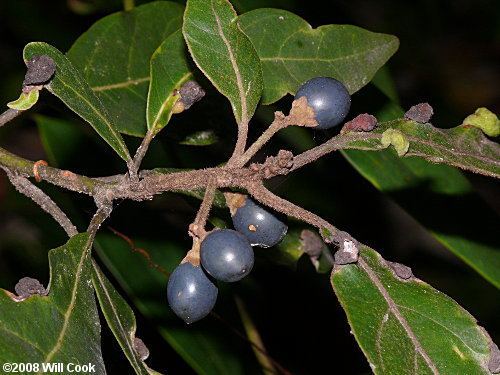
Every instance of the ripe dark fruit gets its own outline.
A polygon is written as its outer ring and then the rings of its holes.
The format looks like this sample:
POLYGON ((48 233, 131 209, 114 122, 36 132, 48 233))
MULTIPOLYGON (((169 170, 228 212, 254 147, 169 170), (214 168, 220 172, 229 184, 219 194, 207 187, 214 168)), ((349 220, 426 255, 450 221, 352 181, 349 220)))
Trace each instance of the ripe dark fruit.
POLYGON ((208 277, 200 266, 195 266, 187 262, 179 265, 171 274, 168 282, 167 291, 168 302, 175 314, 189 324, 199 320, 209 314, 216 302, 218 291, 216 287, 208 277))
POLYGON ((211 231, 204 239, 201 244, 200 253, 201 263, 203 267, 210 275, 219 280, 227 282, 234 282, 239 280, 246 276, 252 269, 254 262, 254 254, 251 246, 245 236, 235 230, 227 229, 211 231))
POLYGON ((335 79, 327 77, 317 77, 311 79, 303 84, 296 93, 295 98, 306 97, 309 106, 313 108, 316 114, 315 118, 318 123, 315 129, 327 129, 335 126, 341 123, 347 115, 349 111, 351 102, 350 94, 344 85, 339 81, 335 79))
POLYGON ((257 204, 251 198, 246 198, 244 205, 238 208, 232 218, 234 227, 237 231, 243 234, 248 239, 252 246, 270 247, 275 245, 281 241, 287 231, 287 225, 280 220, 273 214, 257 204))

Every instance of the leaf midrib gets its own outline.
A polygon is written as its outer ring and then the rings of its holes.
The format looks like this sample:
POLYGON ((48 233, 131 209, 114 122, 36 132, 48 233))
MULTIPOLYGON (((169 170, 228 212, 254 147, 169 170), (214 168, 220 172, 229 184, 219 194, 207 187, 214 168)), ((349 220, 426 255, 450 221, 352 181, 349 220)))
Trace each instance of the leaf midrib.
POLYGON ((223 31, 220 19, 214 8, 213 0, 211 2, 211 8, 215 19, 217 24, 218 30, 219 35, 223 41, 227 49, 230 61, 234 72, 236 77, 238 90, 240 98, 241 108, 241 117, 239 121, 244 124, 248 124, 248 118, 246 98, 245 92, 240 71, 232 50, 232 48, 223 31))
MULTIPOLYGON (((51 351, 48 353, 43 362, 46 363, 51 362, 51 360, 57 353, 61 349, 65 335, 69 325, 69 320, 75 306, 79 283, 83 269, 83 265, 86 257, 87 257, 93 238, 89 237, 85 243, 84 250, 80 259, 77 267, 77 271, 75 275, 75 281, 72 290, 70 303, 64 315, 63 325, 60 332, 55 344, 51 351)), ((41 374, 40 372, 37 374, 41 374)))
POLYGON ((107 300, 115 316, 120 330, 125 340, 128 349, 132 358, 134 368, 142 373, 142 369, 139 363, 138 363, 134 348, 131 345, 131 344, 127 338, 129 334, 125 329, 121 323, 121 320, 118 318, 119 316, 111 297, 109 294, 104 282, 98 269, 94 267, 94 272, 99 281, 100 285, 101 285, 101 289, 104 293, 107 300))

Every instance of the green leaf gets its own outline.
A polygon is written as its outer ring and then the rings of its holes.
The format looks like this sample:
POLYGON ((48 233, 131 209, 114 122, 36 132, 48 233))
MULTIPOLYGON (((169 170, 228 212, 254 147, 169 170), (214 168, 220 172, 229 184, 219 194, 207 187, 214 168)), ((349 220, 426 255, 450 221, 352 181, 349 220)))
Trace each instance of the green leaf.
POLYGON ((35 89, 34 89, 26 93, 22 92, 20 96, 17 100, 7 103, 7 106, 12 109, 15 109, 20 111, 24 111, 29 109, 34 105, 35 105, 38 100, 39 96, 39 90, 35 89))
MULTIPOLYGON (((427 229, 442 244, 496 287, 500 288, 500 240, 495 234, 497 230, 498 215, 476 194, 468 180, 458 169, 442 164, 434 164, 420 158, 400 158, 391 150, 368 152, 357 150, 343 150, 343 154, 356 170, 379 190, 387 194, 427 229)), ((377 117, 381 120, 401 117, 403 113, 399 106, 389 103, 377 117)))
POLYGON ((91 125, 97 132, 117 153, 121 157, 126 161, 130 160, 130 154, 121 136, 118 132, 115 123, 109 115, 104 104, 99 99, 90 88, 80 72, 62 53, 52 46, 48 44, 40 42, 35 42, 27 44, 24 50, 24 60, 29 61, 36 55, 47 55, 55 61, 56 65, 56 72, 50 83, 45 86, 48 90, 60 99, 71 109, 91 125))
POLYGON ((358 139, 348 142, 346 148, 369 150, 378 150, 388 147, 391 143, 396 147, 398 155, 408 157, 420 157, 434 163, 442 163, 450 165, 466 170, 493 177, 500 178, 500 145, 486 137, 481 130, 475 127, 463 126, 447 129, 439 129, 428 123, 423 124, 403 119, 398 119, 381 123, 373 132, 352 134, 358 139))
POLYGON ((81 140, 81 130, 69 121, 36 114, 34 118, 39 130, 40 137, 50 165, 55 167, 59 166, 71 156, 78 152, 78 145, 81 140))
POLYGON ((423 282, 415 278, 404 279, 398 276, 394 266, 387 262, 376 251, 361 245, 360 260, 355 264, 335 267, 331 279, 332 286, 346 313, 353 332, 375 374, 489 374, 488 367, 491 340, 473 317, 452 299, 423 282))
POLYGON ((108 325, 137 375, 147 375, 151 373, 149 368, 138 356, 134 348, 134 342, 136 330, 136 320, 133 311, 124 299, 116 290, 99 268, 96 263, 93 263, 92 281, 99 301, 100 306, 108 325))
POLYGON ((257 373, 255 360, 251 351, 245 342, 239 340, 234 334, 227 330, 227 326, 210 316, 192 325, 186 325, 177 317, 173 314, 168 305, 166 295, 167 276, 180 262, 185 255, 186 250, 173 243, 149 241, 145 242, 139 241, 131 249, 131 244, 115 236, 100 234, 95 247, 100 257, 127 293, 137 308, 144 316, 157 324, 159 332, 163 337, 184 359, 198 374, 233 375, 252 373, 257 373))
POLYGON ((498 216, 473 191, 469 182, 457 169, 443 165, 436 165, 417 158, 400 158, 391 150, 380 152, 367 152, 354 150, 342 151, 349 162, 369 181, 378 189, 391 197, 435 236, 438 241, 494 285, 500 289, 500 244, 496 235, 498 216))
POLYGON ((90 247, 91 240, 88 234, 77 234, 64 245, 49 252, 50 274, 49 295, 33 295, 20 302, 14 300, 16 296, 5 290, 0 290, 0 362, 65 363, 93 364, 97 374, 105 374, 105 369, 101 352, 100 326, 91 279, 90 247))
POLYGON ((391 35, 375 33, 350 25, 324 25, 314 30, 305 20, 294 14, 283 10, 273 9, 258 9, 239 16, 241 27, 253 43, 261 60, 264 86, 262 102, 267 105, 275 102, 288 93, 294 94, 300 85, 309 79, 319 76, 333 77, 343 82, 351 94, 357 91, 368 83, 376 73, 397 50, 399 43, 398 39, 391 35))
POLYGON ((238 23, 237 15, 228 0, 188 0, 184 16, 183 33, 192 57, 197 65, 219 91, 229 99, 236 119, 238 123, 247 123, 252 117, 261 97, 262 91, 262 76, 259 58, 252 44, 246 35, 242 32, 238 23))
POLYGON ((178 30, 168 37, 153 54, 151 58, 151 80, 148 93, 147 112, 147 121, 148 129, 153 129, 155 133, 159 132, 169 121, 172 114, 173 107, 179 98, 177 91, 183 84, 192 78, 192 74, 187 57, 187 51, 181 30, 178 30))
POLYGON ((166 38, 181 27, 183 6, 172 2, 160 1, 137 7, 131 11, 115 13, 99 20, 73 44, 67 55, 74 65, 80 69, 96 94, 109 111, 116 124, 119 132, 136 136, 144 136, 147 128, 145 112, 147 106, 148 88, 150 77, 150 57, 166 38))
POLYGON ((211 145, 218 142, 218 138, 214 131, 208 130, 202 130, 187 136, 184 140, 180 142, 180 144, 194 146, 206 146, 211 145))

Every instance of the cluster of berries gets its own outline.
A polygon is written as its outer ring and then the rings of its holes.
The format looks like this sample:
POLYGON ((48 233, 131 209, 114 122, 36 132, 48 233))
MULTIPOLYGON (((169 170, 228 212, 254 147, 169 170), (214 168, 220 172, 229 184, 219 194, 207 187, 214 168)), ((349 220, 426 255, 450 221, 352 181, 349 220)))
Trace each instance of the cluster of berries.
MULTIPOLYGON (((245 202, 234 212, 232 219, 235 230, 229 229, 216 229, 207 234, 200 245, 200 265, 194 265, 187 261, 179 265, 170 276, 167 288, 167 294, 169 305, 175 313, 187 323, 192 323, 205 317, 213 308, 217 298, 218 290, 214 283, 213 279, 225 282, 234 282, 240 280, 250 272, 254 263, 254 254, 252 246, 267 247, 273 246, 280 242, 287 230, 287 226, 272 213, 264 209, 249 198, 245 198, 245 202)), ((296 98, 306 97, 308 104, 314 111, 318 129, 328 129, 341 123, 349 111, 351 101, 349 93, 342 83, 334 79, 326 77, 317 77, 306 82, 297 90, 296 98)))
POLYGON ((280 220, 272 213, 264 209, 249 198, 245 198, 244 204, 236 210, 232 218, 235 230, 231 229, 216 229, 206 235, 200 245, 200 267, 187 262, 179 265, 170 276, 167 289, 168 302, 175 313, 187 323, 191 323, 204 317, 211 311, 216 302, 218 291, 212 279, 227 282, 239 281, 251 272, 254 262, 254 254, 252 246, 269 247, 273 246, 280 242, 287 230, 287 225, 280 220))

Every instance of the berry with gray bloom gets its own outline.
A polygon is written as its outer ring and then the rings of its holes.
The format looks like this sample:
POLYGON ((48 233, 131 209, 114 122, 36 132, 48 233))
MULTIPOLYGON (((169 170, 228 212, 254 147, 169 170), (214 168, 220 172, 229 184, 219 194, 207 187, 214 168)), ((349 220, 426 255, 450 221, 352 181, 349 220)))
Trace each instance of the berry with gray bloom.
POLYGON ((171 274, 168 282, 167 291, 167 296, 169 304, 175 314, 189 324, 199 320, 209 314, 215 304, 217 297, 218 289, 208 277, 200 266, 195 266, 187 262, 179 265, 171 274))
POLYGON ((235 230, 227 229, 221 229, 210 232, 204 239, 201 244, 200 253, 201 263, 204 269, 212 276, 216 279, 227 282, 234 282, 239 280, 246 276, 252 269, 254 262, 254 253, 252 248, 245 236, 235 230))
POLYGON ((343 83, 335 79, 328 77, 317 77, 309 80, 302 85, 296 93, 295 98, 306 97, 309 106, 312 107, 315 113, 315 118, 318 123, 316 129, 328 129, 341 123, 345 118, 349 111, 351 103, 350 95, 343 83))
POLYGON ((232 218, 234 228, 248 239, 252 246, 270 247, 279 243, 287 232, 287 225, 280 220, 272 213, 258 205, 251 199, 247 197, 243 205, 237 209, 232 218))

